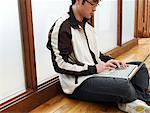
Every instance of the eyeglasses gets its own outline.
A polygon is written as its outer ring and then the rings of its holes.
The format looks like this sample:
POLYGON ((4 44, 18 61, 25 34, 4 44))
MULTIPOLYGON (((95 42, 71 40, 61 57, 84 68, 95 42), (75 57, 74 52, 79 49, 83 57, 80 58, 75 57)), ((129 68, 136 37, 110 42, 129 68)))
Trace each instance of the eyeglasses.
POLYGON ((100 4, 95 4, 87 0, 85 1, 88 3, 93 7, 96 7, 100 4))

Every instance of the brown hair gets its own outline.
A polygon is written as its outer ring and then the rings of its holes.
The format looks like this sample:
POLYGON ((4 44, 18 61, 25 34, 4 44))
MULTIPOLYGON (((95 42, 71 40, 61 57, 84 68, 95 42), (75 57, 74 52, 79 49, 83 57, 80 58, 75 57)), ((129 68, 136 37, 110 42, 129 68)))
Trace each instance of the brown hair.
MULTIPOLYGON (((99 2, 100 1, 102 0, 94 0, 93 1, 93 2, 98 4, 99 2)), ((75 4, 76 0, 70 0, 72 1, 72 5, 75 4)), ((86 0, 83 0, 82 4, 84 4, 86 0)))

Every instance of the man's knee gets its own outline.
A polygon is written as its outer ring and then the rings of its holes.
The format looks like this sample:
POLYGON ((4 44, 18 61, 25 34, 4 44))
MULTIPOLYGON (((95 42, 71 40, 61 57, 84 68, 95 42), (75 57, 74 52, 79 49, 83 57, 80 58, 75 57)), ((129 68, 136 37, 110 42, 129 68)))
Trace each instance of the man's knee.
POLYGON ((131 88, 126 89, 126 94, 127 92, 126 98, 125 96, 126 101, 130 102, 136 99, 137 97, 135 89, 133 87, 129 87, 131 88))
POLYGON ((137 97, 136 92, 133 86, 128 80, 124 80, 123 83, 123 85, 120 91, 121 95, 122 99, 123 97, 123 102, 129 102, 135 100, 137 97))
POLYGON ((142 79, 149 79, 149 75, 148 70, 145 63, 144 65, 143 63, 143 65, 137 73, 138 77, 139 76, 142 76, 142 78, 141 77, 140 77, 141 79, 144 78, 142 79))

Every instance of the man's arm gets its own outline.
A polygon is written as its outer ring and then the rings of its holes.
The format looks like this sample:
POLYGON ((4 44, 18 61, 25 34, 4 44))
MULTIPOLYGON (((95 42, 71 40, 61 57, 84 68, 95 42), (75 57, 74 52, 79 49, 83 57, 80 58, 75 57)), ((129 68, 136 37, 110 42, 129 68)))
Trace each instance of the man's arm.
POLYGON ((91 65, 75 63, 71 63, 69 60, 69 56, 72 52, 73 51, 71 39, 72 38, 70 29, 67 29, 71 27, 68 27, 64 22, 64 25, 61 25, 60 29, 59 26, 60 25, 55 24, 57 25, 53 26, 53 31, 51 28, 49 35, 49 39, 47 44, 47 48, 51 50, 51 53, 53 65, 56 72, 64 74, 72 75, 83 76, 87 75, 96 74, 97 72, 96 67, 95 65, 91 65))

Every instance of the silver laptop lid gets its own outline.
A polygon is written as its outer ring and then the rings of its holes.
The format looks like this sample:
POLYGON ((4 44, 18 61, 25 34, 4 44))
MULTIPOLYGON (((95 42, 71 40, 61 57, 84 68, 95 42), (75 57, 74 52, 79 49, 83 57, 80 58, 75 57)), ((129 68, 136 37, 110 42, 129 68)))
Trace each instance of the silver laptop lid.
MULTIPOLYGON (((136 70, 134 71, 133 76, 138 72, 140 68, 144 65, 145 61, 149 58, 150 54, 150 52, 140 64, 136 70)), ((131 78, 130 77, 130 79, 131 79, 131 78)))

